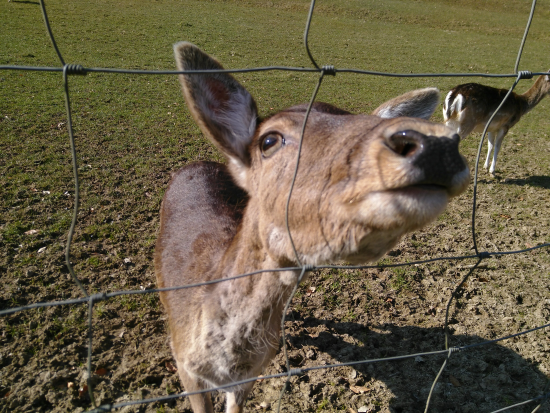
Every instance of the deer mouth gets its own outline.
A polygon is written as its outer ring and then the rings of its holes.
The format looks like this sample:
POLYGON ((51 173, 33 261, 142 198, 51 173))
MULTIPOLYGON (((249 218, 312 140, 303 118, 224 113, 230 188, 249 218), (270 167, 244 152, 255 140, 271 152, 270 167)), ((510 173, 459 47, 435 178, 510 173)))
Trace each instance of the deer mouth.
POLYGON ((420 212, 423 214, 435 207, 435 210, 439 210, 442 205, 446 205, 452 196, 448 187, 437 184, 413 184, 406 186, 393 189, 386 192, 390 197, 395 197, 394 201, 399 205, 402 205, 407 211, 413 215, 415 215, 420 212))
POLYGON ((413 196, 428 196, 431 194, 435 195, 439 195, 443 193, 450 195, 449 187, 439 184, 414 184, 390 190, 390 192, 399 193, 403 195, 413 196))
POLYGON ((422 198, 439 197, 444 194, 447 198, 451 198, 460 195, 466 188, 469 183, 469 170, 466 168, 464 172, 454 177, 451 184, 439 183, 421 183, 413 184, 390 190, 390 192, 404 196, 414 198, 422 198))
POLYGON ((461 160, 463 169, 459 170, 457 166, 451 174, 444 170, 423 170, 419 175, 423 176, 409 184, 395 189, 398 191, 411 194, 425 194, 437 192, 444 192, 450 197, 454 197, 460 194, 465 190, 469 183, 470 173, 469 169, 465 160, 461 160))
POLYGON ((419 189, 417 190, 436 191, 447 191, 447 187, 437 184, 415 184, 405 188, 411 188, 412 190, 419 189))

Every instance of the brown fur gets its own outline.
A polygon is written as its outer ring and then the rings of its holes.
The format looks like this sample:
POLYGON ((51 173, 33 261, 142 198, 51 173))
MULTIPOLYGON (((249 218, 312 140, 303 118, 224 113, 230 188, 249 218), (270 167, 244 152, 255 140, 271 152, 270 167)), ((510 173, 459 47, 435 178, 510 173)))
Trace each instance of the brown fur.
MULTIPOLYGON (((298 262, 312 265, 341 260, 364 262, 378 259, 407 232, 425 225, 442 212, 449 198, 463 192, 469 181, 468 166, 458 151, 458 138, 445 126, 410 118, 382 119, 376 116, 355 115, 327 104, 316 104, 307 123, 299 169, 289 207, 289 226, 299 255, 296 259, 285 228, 285 209, 294 172, 305 108, 297 106, 274 115, 257 125, 256 104, 246 90, 231 76, 218 74, 200 75, 184 74, 180 79, 190 111, 205 134, 229 159, 228 167, 213 163, 196 163, 183 168, 172 178, 161 207, 161 226, 155 254, 156 277, 161 288, 231 277, 256 270, 296 266, 298 262)), ((167 312, 173 352, 185 391, 210 388, 259 375, 278 350, 280 321, 285 303, 298 279, 299 272, 289 271, 264 273, 201 287, 161 293, 161 300, 167 312)), ((216 61, 189 43, 174 46, 179 70, 197 70, 222 67, 216 61)), ((252 384, 227 389, 227 412, 240 413, 252 384)), ((421 115, 426 117, 425 105, 435 107, 439 98, 436 88, 414 93, 414 101, 422 103, 421 115)), ((399 113, 415 114, 414 105, 408 105, 409 97, 407 93, 383 109, 388 115, 394 107, 399 113)), ((195 413, 213 412, 209 394, 190 396, 195 413)))

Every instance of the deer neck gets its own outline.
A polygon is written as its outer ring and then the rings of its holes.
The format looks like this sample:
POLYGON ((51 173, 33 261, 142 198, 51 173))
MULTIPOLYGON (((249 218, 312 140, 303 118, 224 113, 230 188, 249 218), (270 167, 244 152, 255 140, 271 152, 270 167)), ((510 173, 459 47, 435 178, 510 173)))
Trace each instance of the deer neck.
MULTIPOLYGON (((219 304, 222 311, 227 314, 232 314, 239 324, 248 329, 261 324, 270 329, 266 324, 273 324, 272 328, 278 337, 278 328, 284 306, 298 279, 300 271, 278 271, 276 272, 264 272, 218 284, 219 304)), ((218 274, 220 278, 227 278, 256 271, 293 266, 290 262, 278 262, 271 257, 261 239, 258 228, 257 212, 253 198, 247 206, 238 231, 229 247, 221 260, 218 274)))
POLYGON ((250 198, 247 204, 241 221, 234 237, 232 241, 226 250, 220 263, 221 276, 225 278, 258 270, 278 268, 292 265, 285 265, 274 260, 269 254, 261 238, 258 223, 259 210, 255 198, 250 198))
POLYGON ((547 95, 549 91, 545 81, 544 76, 540 76, 532 87, 527 91, 521 95, 525 104, 524 107, 524 114, 530 111, 547 95))
MULTIPOLYGON (((173 338, 173 343, 183 343, 179 350, 183 354, 188 354, 188 361, 184 367, 212 385, 216 386, 258 375, 278 350, 281 319, 285 304, 293 289, 299 273, 292 271, 281 272, 265 272, 208 285, 203 288, 200 296, 191 291, 187 297, 193 297, 188 301, 196 300, 199 308, 198 315, 184 309, 173 316, 175 319, 188 317, 189 328, 178 328, 178 321, 170 323, 173 335, 182 334, 182 339, 173 338)), ((249 198, 242 220, 233 223, 239 227, 220 260, 212 253, 204 257, 205 267, 209 267, 209 279, 227 278, 259 270, 277 268, 282 265, 273 260, 263 246, 257 227, 254 202, 249 198)), ((217 237, 223 238, 223 233, 216 233, 217 237)))

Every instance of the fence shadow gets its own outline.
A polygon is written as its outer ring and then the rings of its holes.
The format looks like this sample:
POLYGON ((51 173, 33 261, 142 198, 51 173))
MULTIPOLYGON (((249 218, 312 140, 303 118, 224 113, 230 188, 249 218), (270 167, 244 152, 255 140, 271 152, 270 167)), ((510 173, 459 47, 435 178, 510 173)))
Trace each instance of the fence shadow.
MULTIPOLYGON (((545 392, 546 376, 531 362, 510 349, 498 344, 491 344, 453 354, 436 386, 430 405, 430 411, 443 413, 492 411, 539 396, 545 392)), ((289 354, 292 368, 323 364, 323 352, 339 363, 368 359, 373 359, 427 352, 444 348, 443 328, 427 328, 389 324, 368 328, 363 324, 351 322, 330 322, 314 318, 304 318, 301 330, 295 330, 287 336, 291 347, 289 354), (355 338, 356 344, 349 343, 349 336, 355 338)), ((414 413, 424 411, 430 389, 446 355, 417 357, 398 361, 385 361, 353 366, 358 373, 356 377, 341 377, 343 371, 324 371, 321 386, 328 386, 330 382, 347 381, 350 386, 358 386, 368 389, 363 395, 352 396, 350 404, 366 404, 375 410, 377 397, 383 393, 383 389, 373 389, 372 379, 382 382, 393 395, 390 407, 396 413, 414 413)), ((451 335, 450 346, 464 346, 482 342, 487 339, 473 335, 451 335)), ((292 391, 304 391, 309 380, 310 373, 299 379, 292 391)), ((537 403, 532 402, 525 406, 513 408, 514 412, 532 412, 537 403)), ((312 388, 324 397, 331 393, 319 388, 319 380, 312 378, 312 388)), ((549 405, 545 404, 538 412, 548 412, 549 405)))

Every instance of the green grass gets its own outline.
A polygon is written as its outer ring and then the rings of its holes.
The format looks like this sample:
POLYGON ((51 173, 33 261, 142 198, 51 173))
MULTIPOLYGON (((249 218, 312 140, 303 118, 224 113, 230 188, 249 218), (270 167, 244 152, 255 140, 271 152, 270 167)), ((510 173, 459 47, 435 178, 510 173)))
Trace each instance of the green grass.
POLYGON ((319 412, 323 411, 328 407, 329 407, 330 402, 326 399, 323 399, 319 404, 317 407, 317 412, 319 412))
POLYGON ((404 266, 402 267, 391 267, 390 269, 393 274, 390 283, 391 288, 399 292, 411 289, 411 284, 416 281, 421 277, 415 266, 404 266))

